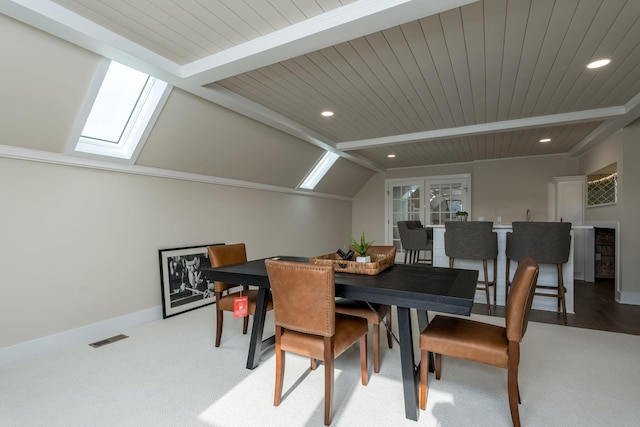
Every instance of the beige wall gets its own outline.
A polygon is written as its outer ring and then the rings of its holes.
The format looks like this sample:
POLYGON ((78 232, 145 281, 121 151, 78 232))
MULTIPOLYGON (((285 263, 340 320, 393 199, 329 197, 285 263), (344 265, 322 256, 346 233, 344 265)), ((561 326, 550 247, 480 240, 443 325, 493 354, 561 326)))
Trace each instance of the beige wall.
POLYGON ((640 172, 637 166, 640 161, 640 121, 619 131, 580 158, 580 174, 589 174, 613 163, 617 163, 618 177, 618 199, 615 205, 587 208, 585 218, 587 222, 606 222, 610 221, 619 223, 619 251, 617 255, 619 263, 620 273, 618 280, 618 297, 623 302, 640 304, 640 282, 637 278, 640 274, 640 266, 637 261, 636 253, 640 239, 640 224, 638 220, 638 213, 640 209, 640 192, 638 188, 640 181, 640 172))
POLYGON ((158 249, 220 242, 246 242, 249 259, 281 254, 315 255, 334 251, 351 231, 351 208, 351 202, 112 172, 28 161, 0 158, 0 192, 3 198, 3 230, 0 251, 4 275, 0 284, 0 302, 1 348, 159 306, 161 302, 158 249))
POLYGON ((507 160, 479 162, 474 165, 472 176, 473 189, 472 210, 474 220, 479 216, 484 216, 486 220, 496 221, 496 210, 501 213, 503 223, 526 220, 526 210, 530 209, 533 221, 550 221, 548 210, 548 184, 552 182, 553 177, 577 175, 578 169, 578 160, 561 155, 507 160))
POLYGON ((580 158, 580 174, 585 175, 591 174, 613 163, 617 163, 619 175, 618 184, 618 203, 611 205, 592 207, 586 208, 585 217, 585 221, 620 221, 621 215, 621 208, 623 201, 624 195, 621 190, 624 176, 622 169, 623 130, 620 130, 606 141, 598 145, 580 158))
POLYGON ((366 226, 367 236, 381 243, 385 241, 385 179, 437 176, 471 173, 472 185, 472 203, 471 212, 473 219, 483 215, 486 220, 496 221, 496 208, 500 207, 503 224, 525 219, 527 209, 531 209, 534 220, 548 221, 548 185, 555 176, 570 176, 578 174, 578 160, 563 155, 479 162, 472 164, 466 164, 406 169, 377 174, 372 177, 354 198, 353 207, 353 225, 354 233, 359 233, 362 228, 366 226))

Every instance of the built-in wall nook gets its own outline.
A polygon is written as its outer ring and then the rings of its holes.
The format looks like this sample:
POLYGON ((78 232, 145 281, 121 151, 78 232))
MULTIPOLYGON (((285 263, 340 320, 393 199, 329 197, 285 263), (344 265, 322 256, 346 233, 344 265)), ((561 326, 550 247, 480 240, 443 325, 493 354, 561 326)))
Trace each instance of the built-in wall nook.
POLYGON ((617 163, 613 163, 605 167, 588 175, 587 178, 587 207, 607 205, 615 204, 617 201, 617 163))
POLYGON ((615 229, 610 228, 594 227, 595 237, 595 246, 594 251, 595 255, 594 268, 594 277, 596 281, 599 279, 615 279, 616 268, 615 229))

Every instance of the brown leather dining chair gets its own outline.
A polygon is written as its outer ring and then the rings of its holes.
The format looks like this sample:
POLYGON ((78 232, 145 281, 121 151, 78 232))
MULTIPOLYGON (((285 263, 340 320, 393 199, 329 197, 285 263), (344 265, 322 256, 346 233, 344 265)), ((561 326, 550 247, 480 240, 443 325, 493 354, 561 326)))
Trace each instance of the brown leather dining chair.
POLYGON ((334 374, 334 359, 358 341, 360 348, 361 376, 362 384, 367 385, 367 341, 368 323, 364 318, 335 314, 335 283, 333 267, 286 261, 279 261, 269 259, 265 261, 274 302, 276 356, 276 373, 274 397, 274 406, 279 406, 282 392, 285 366, 285 352, 291 352, 311 358, 311 370, 315 369, 315 360, 324 360, 325 385, 324 408, 324 425, 330 425, 332 417, 332 409, 334 374))
POLYGON ((538 264, 529 256, 519 262, 514 278, 507 306, 506 319, 506 327, 489 324, 468 319, 437 315, 420 335, 421 362, 420 367, 420 408, 425 410, 428 387, 428 352, 435 352, 435 377, 440 380, 441 372, 441 359, 443 354, 507 369, 508 385, 508 397, 513 426, 520 426, 518 406, 520 399, 518 380, 518 369, 520 357, 520 343, 525 333, 539 271, 538 264))
MULTIPOLYGON (((369 323, 373 325, 373 346, 374 372, 378 373, 380 369, 380 323, 384 322, 386 325, 388 347, 392 349, 393 343, 392 335, 390 331, 392 326, 391 305, 383 304, 370 303, 371 307, 365 302, 341 298, 336 301, 336 313, 338 313, 365 318, 369 323)), ((396 254, 396 246, 371 246, 366 254, 378 254, 390 256, 394 261, 396 254)))
MULTIPOLYGON (((216 326, 216 333, 215 346, 219 348, 221 340, 223 327, 224 311, 234 311, 234 299, 239 296, 248 296, 248 315, 255 315, 256 302, 258 291, 254 289, 250 290, 245 284, 244 286, 222 282, 215 282, 214 287, 215 294, 216 326), (231 292, 235 288, 241 288, 241 289, 231 292)), ((236 244, 207 246, 210 262, 212 267, 219 267, 233 264, 242 263, 247 261, 246 248, 244 243, 236 244)), ((243 334, 247 333, 249 320, 249 316, 243 317, 243 334)), ((270 298, 266 310, 270 310, 274 307, 270 298)))

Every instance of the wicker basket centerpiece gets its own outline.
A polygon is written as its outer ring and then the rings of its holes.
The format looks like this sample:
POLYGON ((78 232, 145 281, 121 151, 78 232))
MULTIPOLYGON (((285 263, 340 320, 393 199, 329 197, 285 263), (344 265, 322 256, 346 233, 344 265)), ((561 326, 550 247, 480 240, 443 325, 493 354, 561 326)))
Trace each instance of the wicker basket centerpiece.
POLYGON ((336 272, 340 272, 370 275, 375 275, 392 266, 395 261, 391 255, 377 254, 368 254, 371 258, 371 262, 366 262, 348 261, 343 259, 336 253, 331 253, 310 258, 310 263, 321 265, 333 265, 336 272))

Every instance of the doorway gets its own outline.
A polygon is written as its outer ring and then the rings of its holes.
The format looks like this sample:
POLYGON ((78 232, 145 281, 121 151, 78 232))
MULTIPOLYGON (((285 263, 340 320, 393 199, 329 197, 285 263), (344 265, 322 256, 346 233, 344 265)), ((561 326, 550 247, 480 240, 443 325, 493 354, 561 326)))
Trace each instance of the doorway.
POLYGON ((404 251, 402 247, 397 225, 397 221, 421 221, 424 226, 444 224, 445 221, 455 219, 457 211, 465 211, 470 214, 471 189, 470 184, 471 178, 470 174, 397 179, 386 180, 386 237, 386 244, 396 246, 396 262, 402 262, 404 258, 404 251))

